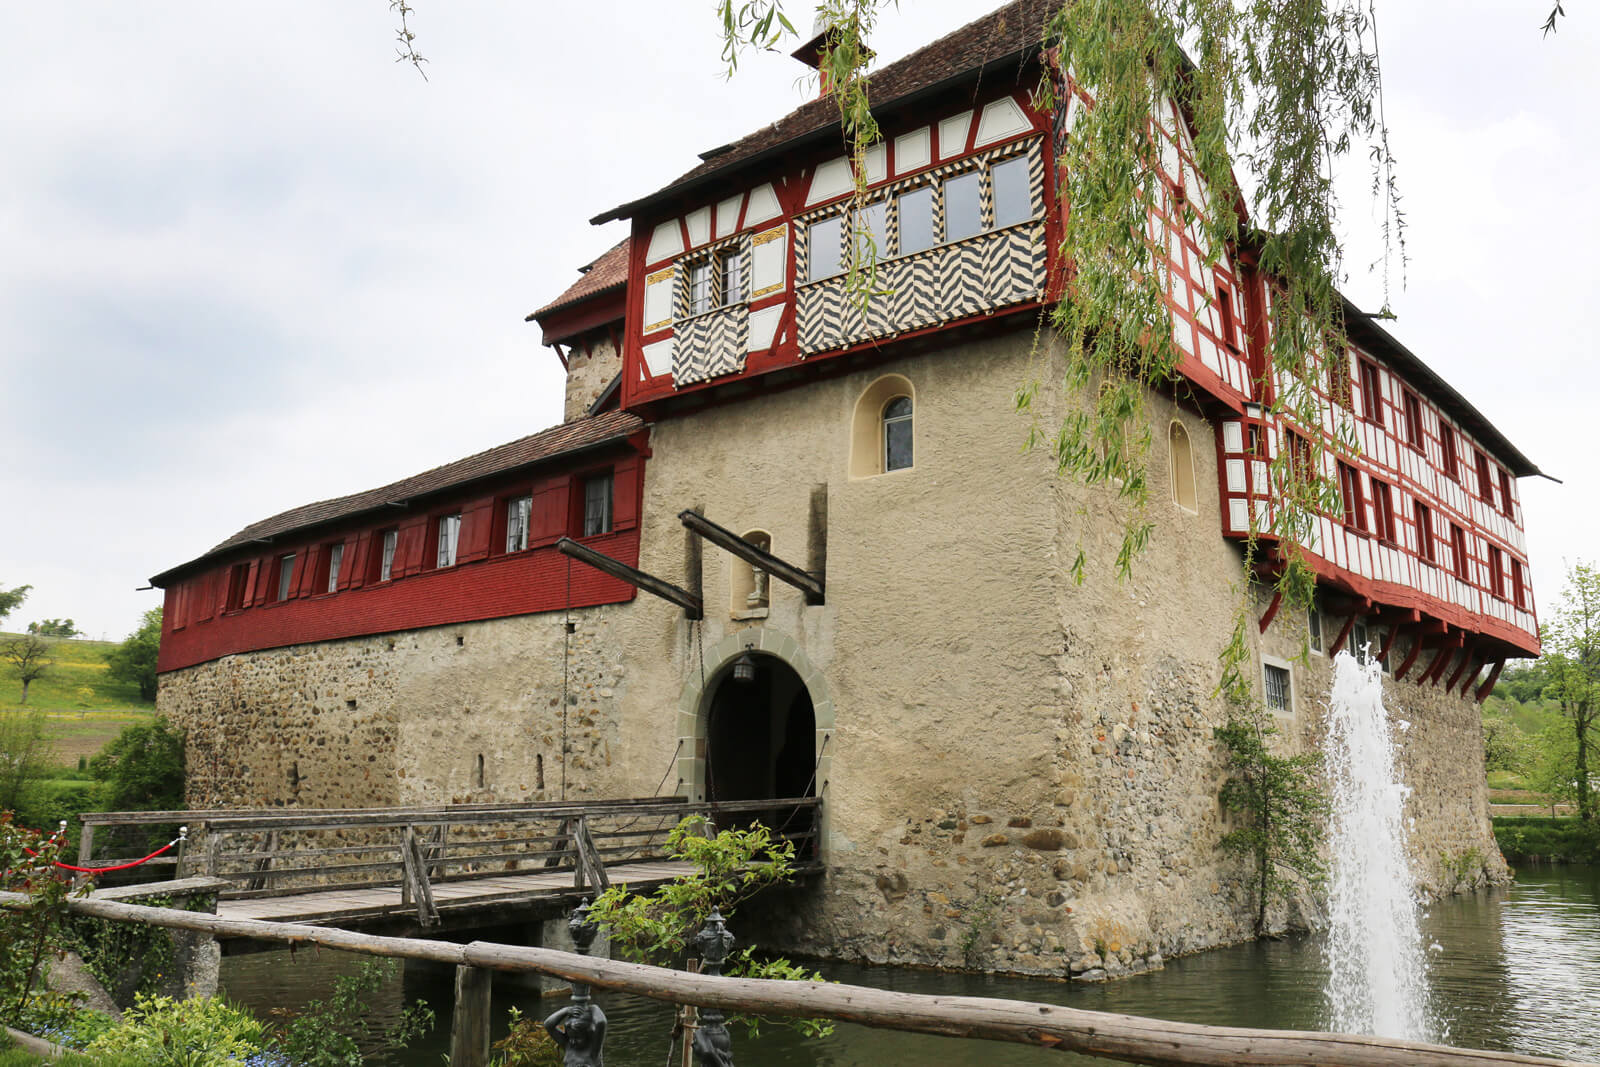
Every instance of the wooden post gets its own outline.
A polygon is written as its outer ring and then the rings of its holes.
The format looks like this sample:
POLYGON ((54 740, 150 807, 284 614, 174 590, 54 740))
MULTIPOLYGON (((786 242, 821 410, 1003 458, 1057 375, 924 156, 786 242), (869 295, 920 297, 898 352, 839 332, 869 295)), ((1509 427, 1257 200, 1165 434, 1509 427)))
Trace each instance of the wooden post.
POLYGON ((87 867, 92 857, 95 823, 84 823, 81 827, 77 866, 87 867))
POLYGON ((459 964, 456 969, 455 1001, 452 1021, 450 1067, 488 1067, 490 1047, 492 971, 459 964))

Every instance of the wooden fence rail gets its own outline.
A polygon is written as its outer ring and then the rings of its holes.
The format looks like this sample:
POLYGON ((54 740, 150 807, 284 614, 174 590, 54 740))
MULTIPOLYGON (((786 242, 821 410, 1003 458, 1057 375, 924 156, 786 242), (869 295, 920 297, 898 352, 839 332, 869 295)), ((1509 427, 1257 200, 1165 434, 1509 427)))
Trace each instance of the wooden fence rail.
MULTIPOLYGON (((368 935, 324 927, 224 918, 180 910, 80 899, 69 905, 76 913, 101 919, 292 944, 310 944, 370 955, 456 965, 458 991, 465 991, 456 1006, 452 1067, 479 1067, 487 1061, 489 984, 481 972, 533 972, 673 1003, 742 1013, 806 1018, 824 1017, 892 1030, 1008 1042, 1135 1063, 1163 1065, 1316 1065, 1320 1067, 1469 1067, 1510 1064, 1580 1067, 1570 1061, 1349 1035, 1207 1026, 1069 1008, 1045 1003, 901 993, 841 984, 724 978, 588 957, 552 949, 474 942, 466 944, 368 935)), ((26 895, 0 892, 0 907, 28 907, 26 895)))

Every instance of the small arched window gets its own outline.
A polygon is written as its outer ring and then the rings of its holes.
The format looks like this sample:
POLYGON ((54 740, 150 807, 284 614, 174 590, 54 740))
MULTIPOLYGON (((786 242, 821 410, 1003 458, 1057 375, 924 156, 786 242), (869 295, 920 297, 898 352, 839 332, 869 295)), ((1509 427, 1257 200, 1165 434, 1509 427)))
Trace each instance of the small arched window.
POLYGON ((911 467, 913 462, 913 444, 912 431, 913 407, 911 399, 905 395, 892 398, 885 406, 882 415, 883 469, 887 472, 911 467))
POLYGON ((854 407, 851 426, 849 472, 851 478, 862 478, 912 468, 914 460, 913 414, 917 396, 911 382, 902 375, 890 374, 876 379, 859 395, 854 407))
POLYGON ((1180 422, 1174 420, 1169 427, 1169 459, 1172 497, 1175 504, 1191 512, 1197 512, 1196 487, 1191 445, 1187 432, 1180 422))

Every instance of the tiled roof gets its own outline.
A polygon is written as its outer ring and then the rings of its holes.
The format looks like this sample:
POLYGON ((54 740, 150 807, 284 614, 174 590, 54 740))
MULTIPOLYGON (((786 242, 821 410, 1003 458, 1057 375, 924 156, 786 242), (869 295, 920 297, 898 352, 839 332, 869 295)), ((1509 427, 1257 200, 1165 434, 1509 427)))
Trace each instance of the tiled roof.
MULTIPOLYGON (((870 75, 869 92, 874 111, 882 115, 910 96, 941 87, 997 61, 1007 60, 1038 46, 1046 16, 1061 4, 1061 0, 1012 0, 992 12, 870 75)), ((683 191, 801 138, 837 129, 839 125, 836 101, 825 97, 806 103, 778 121, 706 156, 703 162, 657 192, 604 213, 592 220, 595 224, 631 216, 650 202, 683 191)))
POLYGON ((270 540, 320 525, 346 519, 564 455, 624 439, 646 425, 639 417, 620 410, 599 415, 582 417, 395 482, 363 492, 304 505, 251 524, 192 561, 172 568, 151 579, 151 584, 159 586, 182 570, 238 547, 270 540))
POLYGON ((553 301, 526 316, 525 321, 533 321, 542 316, 578 303, 605 291, 626 285, 631 239, 625 238, 592 263, 570 287, 553 301))

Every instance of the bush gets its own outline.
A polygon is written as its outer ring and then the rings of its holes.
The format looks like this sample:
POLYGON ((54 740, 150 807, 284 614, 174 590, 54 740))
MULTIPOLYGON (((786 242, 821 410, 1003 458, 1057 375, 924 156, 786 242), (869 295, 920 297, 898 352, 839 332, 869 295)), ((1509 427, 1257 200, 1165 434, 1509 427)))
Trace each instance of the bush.
POLYGON ((1494 817, 1493 830, 1497 844, 1507 859, 1513 862, 1536 860, 1576 863, 1600 863, 1600 827, 1572 817, 1524 816, 1494 817))
POLYGON ((264 1025, 247 1012, 218 998, 197 998, 178 1002, 166 997, 139 995, 133 1008, 125 1013, 123 1024, 100 1035, 84 1051, 90 1056, 125 1056, 149 1067, 221 1067, 241 1063, 261 1052, 266 1033, 264 1025))
POLYGON ((158 717, 147 724, 128 726, 98 754, 89 761, 89 770, 103 785, 101 800, 110 811, 181 809, 184 798, 184 738, 180 732, 172 730, 164 717, 158 717))

